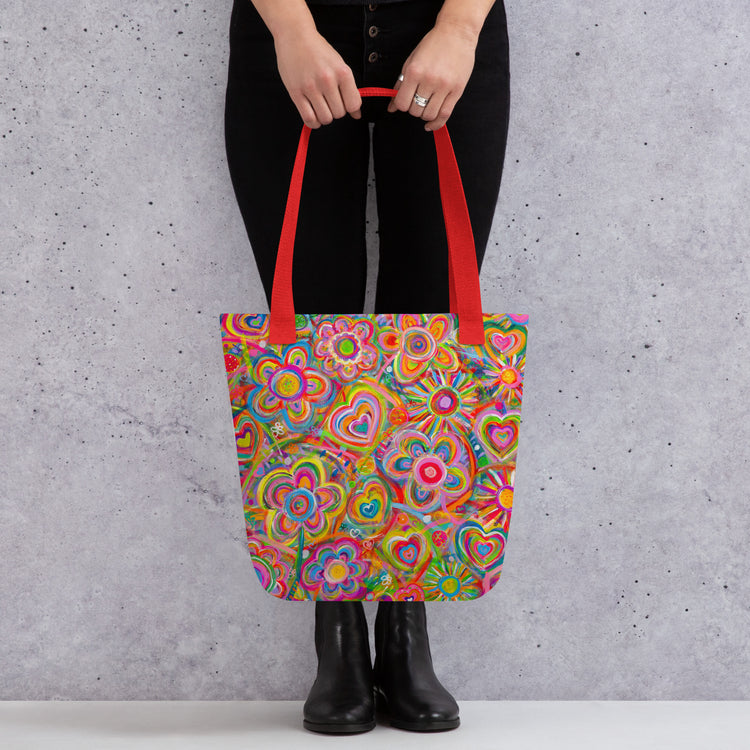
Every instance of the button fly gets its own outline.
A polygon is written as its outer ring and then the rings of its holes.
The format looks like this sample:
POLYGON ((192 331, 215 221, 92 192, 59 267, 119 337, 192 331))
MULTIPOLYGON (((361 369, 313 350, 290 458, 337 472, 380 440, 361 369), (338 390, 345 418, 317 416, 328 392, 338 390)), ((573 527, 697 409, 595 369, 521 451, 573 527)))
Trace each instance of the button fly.
POLYGON ((375 62, 378 58, 379 56, 377 52, 371 52, 369 56, 368 57, 368 61, 371 62, 375 62))
POLYGON ((373 26, 369 27, 368 32, 370 37, 376 37, 379 31, 378 27, 373 25, 373 26))

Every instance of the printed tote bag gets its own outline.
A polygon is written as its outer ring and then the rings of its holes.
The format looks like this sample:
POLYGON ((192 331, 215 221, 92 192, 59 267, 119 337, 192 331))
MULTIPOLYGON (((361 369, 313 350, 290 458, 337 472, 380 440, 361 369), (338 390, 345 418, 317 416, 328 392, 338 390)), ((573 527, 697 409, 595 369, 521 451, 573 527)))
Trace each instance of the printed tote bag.
MULTIPOLYGON (((304 124, 295 161, 276 261, 270 314, 220 314, 223 349, 235 433, 248 546, 254 568, 265 591, 287 600, 469 600, 488 592, 500 577, 511 517, 523 384, 528 315, 483 313, 474 241, 459 171, 446 125, 433 132, 437 153, 440 191, 449 248, 450 313, 390 314, 307 314, 295 311, 292 296, 293 248, 310 128, 304 124)), ((361 96, 394 96, 396 88, 360 87, 361 96)))

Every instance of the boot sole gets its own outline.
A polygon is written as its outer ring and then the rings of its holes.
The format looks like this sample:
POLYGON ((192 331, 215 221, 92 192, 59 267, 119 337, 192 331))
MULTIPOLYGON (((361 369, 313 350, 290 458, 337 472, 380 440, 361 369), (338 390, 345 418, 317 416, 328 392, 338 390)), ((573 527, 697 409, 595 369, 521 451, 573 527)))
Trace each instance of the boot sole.
POLYGON ((376 725, 376 720, 364 723, 340 724, 331 723, 333 724, 316 723, 303 719, 303 724, 304 728, 318 733, 333 734, 343 734, 360 733, 372 730, 376 725))
POLYGON ((411 722, 392 717, 386 700, 379 691, 376 695, 376 714, 378 718, 385 719, 392 727, 411 731, 427 732, 448 730, 457 728, 460 724, 460 717, 448 720, 424 721, 411 722))

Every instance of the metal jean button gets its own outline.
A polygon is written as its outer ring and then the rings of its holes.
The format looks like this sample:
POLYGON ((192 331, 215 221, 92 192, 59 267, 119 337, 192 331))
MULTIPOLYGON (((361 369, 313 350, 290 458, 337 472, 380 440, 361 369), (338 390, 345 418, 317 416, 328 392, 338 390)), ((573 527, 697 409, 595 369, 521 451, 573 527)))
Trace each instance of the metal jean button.
POLYGON ((369 5, 368 3, 368 8, 370 11, 374 11, 377 7, 377 4, 370 3, 369 5))
POLYGON ((378 27, 373 25, 374 26, 369 27, 368 32, 370 37, 374 37, 377 36, 379 30, 378 27))
POLYGON ((368 61, 371 62, 375 62, 378 58, 379 56, 377 52, 371 52, 369 56, 368 57, 368 61))

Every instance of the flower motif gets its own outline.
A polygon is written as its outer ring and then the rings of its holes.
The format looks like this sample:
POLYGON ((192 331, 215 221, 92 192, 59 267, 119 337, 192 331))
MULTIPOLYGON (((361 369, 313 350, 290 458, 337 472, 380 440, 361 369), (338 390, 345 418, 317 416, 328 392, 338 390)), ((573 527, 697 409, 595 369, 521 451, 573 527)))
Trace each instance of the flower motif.
POLYGON ((481 402, 477 381, 465 371, 458 370, 454 373, 433 369, 427 372, 417 381, 404 388, 403 395, 408 404, 409 420, 414 428, 429 436, 446 430, 449 425, 457 432, 465 434, 471 430, 473 412, 481 402))
POLYGON ((397 434, 391 446, 381 458, 383 472, 394 481, 405 484, 404 492, 407 503, 421 512, 431 511, 445 505, 445 500, 455 500, 464 494, 469 487, 474 468, 461 437, 450 432, 438 432, 431 438, 418 430, 405 428, 397 434))
POLYGON ((393 368, 394 377, 401 383, 410 383, 418 379, 430 365, 450 371, 455 371, 459 366, 459 360, 455 350, 450 345, 455 342, 452 316, 443 314, 402 314, 394 316, 394 328, 385 327, 378 337, 379 346, 386 352, 394 352, 395 356, 389 365, 393 368))
POLYGON ((323 372, 347 382, 355 379, 360 373, 376 367, 379 359, 379 352, 370 341, 374 330, 372 322, 365 318, 354 319, 344 314, 331 320, 326 320, 318 325, 315 335, 314 355, 322 360, 323 372))
POLYGON ((440 559, 435 560, 425 573, 421 581, 425 594, 432 600, 470 600, 481 596, 483 592, 481 580, 461 564, 449 558, 448 560, 440 559))
POLYGON ((512 511, 515 473, 515 464, 508 465, 494 465, 486 468, 475 477, 473 503, 476 508, 475 516, 483 525, 498 528, 502 528, 507 532, 512 511))
POLYGON ((304 564, 301 571, 301 583, 304 588, 316 593, 316 599, 353 599, 364 595, 365 591, 362 581, 369 567, 369 563, 361 557, 358 543, 349 537, 317 545, 314 553, 304 564))
POLYGON ((525 355, 512 354, 509 359, 487 360, 484 365, 483 378, 490 382, 485 386, 499 402, 510 408, 517 408, 521 405, 523 394, 523 377, 525 366, 525 355))
POLYGON ((282 358, 273 352, 268 352, 258 357, 253 364, 251 379, 253 387, 247 396, 247 407, 256 418, 263 422, 273 422, 280 416, 290 429, 301 432, 314 423, 316 409, 326 408, 338 394, 335 384, 328 376, 307 364, 311 354, 309 342, 302 342, 285 348, 282 358))
POLYGON ((319 457, 310 455, 299 459, 290 467, 273 469, 262 477, 255 492, 259 505, 268 510, 266 521, 271 538, 288 540, 294 537, 302 530, 311 538, 323 537, 329 530, 345 494, 343 487, 334 481, 329 481, 326 470, 319 457))

